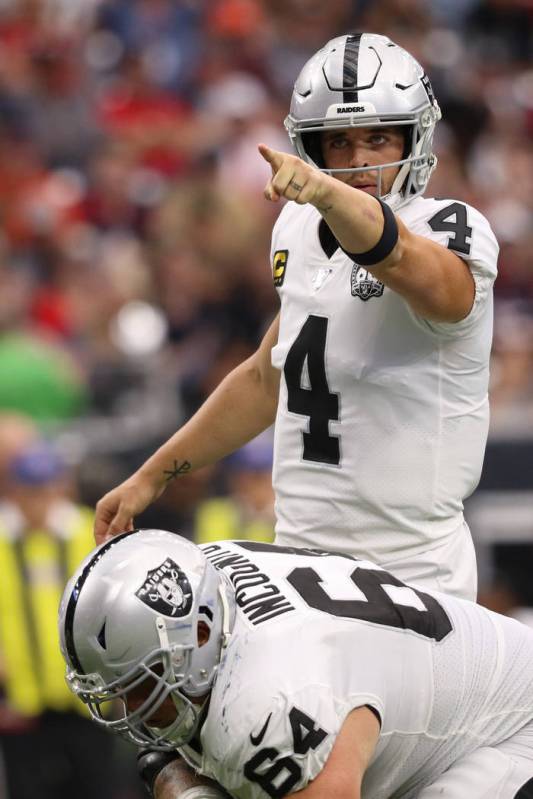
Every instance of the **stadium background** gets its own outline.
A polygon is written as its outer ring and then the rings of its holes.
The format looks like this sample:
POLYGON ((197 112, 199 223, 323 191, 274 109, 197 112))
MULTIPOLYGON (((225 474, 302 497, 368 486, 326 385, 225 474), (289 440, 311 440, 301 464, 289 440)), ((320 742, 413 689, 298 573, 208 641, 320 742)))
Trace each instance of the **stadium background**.
MULTIPOLYGON (((128 474, 199 405, 223 376, 255 348, 278 306, 268 263, 270 229, 279 209, 261 197, 269 171, 255 149, 258 140, 288 150, 283 124, 295 75, 308 57, 329 37, 360 28, 389 35, 425 64, 444 114, 435 139, 440 164, 427 193, 469 201, 488 217, 501 244, 491 385, 492 422, 482 482, 466 509, 479 554, 483 602, 527 618, 533 599, 530 577, 533 559, 533 6, 531 0, 215 0, 0 0, 0 487, 2 499, 17 500, 13 491, 33 486, 35 461, 22 458, 42 433, 55 447, 41 454, 41 481, 63 481, 54 488, 88 506, 128 474)), ((176 482, 138 522, 203 536, 223 513, 231 533, 230 507, 260 536, 272 525, 269 436, 224 463, 176 482)), ((122 770, 113 799, 136 798, 130 751, 115 755, 122 770)), ((22 732, 2 725, 0 712, 0 741, 22 732)))

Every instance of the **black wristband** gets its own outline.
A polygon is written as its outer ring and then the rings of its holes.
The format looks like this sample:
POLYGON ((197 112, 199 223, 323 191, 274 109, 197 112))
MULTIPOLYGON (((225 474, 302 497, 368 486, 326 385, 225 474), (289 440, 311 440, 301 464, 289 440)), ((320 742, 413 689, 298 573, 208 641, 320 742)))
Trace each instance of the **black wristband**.
POLYGON ((155 781, 160 772, 170 763, 178 759, 181 756, 175 751, 161 751, 146 749, 142 749, 138 752, 137 759, 137 769, 139 774, 151 797, 153 797, 153 790, 155 781))
POLYGON ((379 240, 374 247, 366 252, 357 254, 348 252, 342 248, 345 253, 357 264, 363 266, 371 266, 379 263, 389 256, 396 245, 399 236, 398 225, 394 214, 388 205, 380 199, 376 198, 381 206, 384 218, 384 225, 382 234, 379 240))

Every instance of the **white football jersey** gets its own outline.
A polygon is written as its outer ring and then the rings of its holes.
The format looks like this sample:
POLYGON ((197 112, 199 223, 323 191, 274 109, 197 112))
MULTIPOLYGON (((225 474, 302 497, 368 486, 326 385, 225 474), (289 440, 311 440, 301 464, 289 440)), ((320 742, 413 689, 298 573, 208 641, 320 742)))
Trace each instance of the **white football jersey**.
POLYGON ((265 799, 281 797, 305 787, 323 769, 342 724, 352 709, 366 705, 374 709, 381 719, 381 734, 363 784, 362 799, 412 799, 462 755, 507 739, 533 718, 533 631, 518 622, 492 613, 470 602, 440 594, 412 589, 373 564, 338 554, 327 554, 244 541, 202 545, 205 555, 230 580, 236 595, 237 613, 229 644, 218 670, 207 715, 196 750, 181 749, 187 760, 239 799, 265 799))
POLYGON ((480 477, 488 427, 488 372, 492 333, 492 286, 497 270, 498 245, 486 219, 473 208, 457 201, 417 198, 396 212, 410 230, 450 248, 468 263, 476 283, 476 300, 468 317, 457 323, 434 323, 419 317, 402 297, 375 279, 320 232, 321 216, 313 206, 286 203, 275 225, 272 242, 273 275, 281 301, 279 341, 272 351, 272 364, 282 372, 275 432, 273 480, 276 494, 277 543, 345 551, 389 566, 397 558, 409 558, 438 545, 462 526, 463 499, 473 491, 480 477))

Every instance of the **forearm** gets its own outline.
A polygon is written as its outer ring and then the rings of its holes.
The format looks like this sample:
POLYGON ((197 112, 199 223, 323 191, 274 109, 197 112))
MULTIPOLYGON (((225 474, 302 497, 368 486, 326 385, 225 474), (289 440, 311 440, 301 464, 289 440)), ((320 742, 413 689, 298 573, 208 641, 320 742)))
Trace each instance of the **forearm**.
POLYGON ((160 496, 169 481, 203 466, 213 463, 241 446, 272 424, 275 418, 279 389, 280 372, 271 365, 271 352, 277 341, 279 322, 279 314, 270 326, 255 354, 231 372, 222 382, 195 415, 129 478, 104 496, 96 505, 94 532, 96 542, 100 543, 121 532, 133 529, 135 517, 160 496))
MULTIPOLYGON (((373 249, 382 236, 384 227, 384 215, 380 204, 373 196, 324 174, 322 183, 316 199, 313 203, 322 215, 342 248, 350 253, 365 253, 373 249)), ((387 261, 395 262, 396 258, 388 258, 387 261)), ((394 257, 398 253, 391 253, 394 257)))
MULTIPOLYGON (((452 251, 436 242, 410 231, 403 222, 389 211, 390 221, 397 231, 394 246, 386 257, 369 262, 360 261, 376 278, 389 288, 402 296, 416 313, 427 319, 439 322, 455 322, 465 317, 471 309, 475 294, 474 280, 468 266, 452 251)), ((374 198, 339 182, 339 187, 325 193, 321 212, 342 248, 349 253, 366 253, 374 248, 383 234, 385 215, 379 204, 374 198), (369 233, 364 250, 360 230, 365 227, 369 233), (350 193, 355 193, 355 199, 350 203, 350 193), (376 214, 380 221, 380 226, 376 226, 376 214)))
POLYGON ((198 775, 180 758, 167 765, 157 776, 154 784, 153 799, 205 799, 223 799, 228 796, 218 784, 204 777, 198 775))
POLYGON ((228 795, 215 781, 199 775, 188 765, 177 751, 171 752, 164 752, 152 750, 141 750, 137 757, 137 766, 140 777, 151 799, 227 799, 228 795))
POLYGON ((191 419, 146 461, 141 470, 154 481, 164 483, 182 474, 215 462, 237 449, 271 425, 275 419, 277 404, 277 386, 266 386, 252 358, 237 367, 225 378, 191 419))
POLYGON ((416 313, 427 319, 439 322, 455 322, 466 317, 474 302, 475 290, 473 278, 468 266, 449 249, 409 230, 400 218, 395 217, 386 205, 383 210, 376 199, 338 181, 339 186, 330 186, 324 178, 327 188, 320 202, 316 204, 340 245, 346 252, 354 255, 354 260, 366 268, 382 283, 402 296, 416 313), (357 253, 367 256, 357 261, 357 253))

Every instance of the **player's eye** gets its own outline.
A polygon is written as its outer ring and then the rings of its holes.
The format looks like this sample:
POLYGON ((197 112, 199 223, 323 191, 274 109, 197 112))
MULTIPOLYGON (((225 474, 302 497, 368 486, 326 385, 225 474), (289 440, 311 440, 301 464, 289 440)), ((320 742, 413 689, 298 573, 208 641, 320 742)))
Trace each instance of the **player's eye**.
POLYGON ((345 147, 347 143, 347 140, 345 136, 337 136, 329 141, 329 147, 333 149, 341 149, 345 147))

